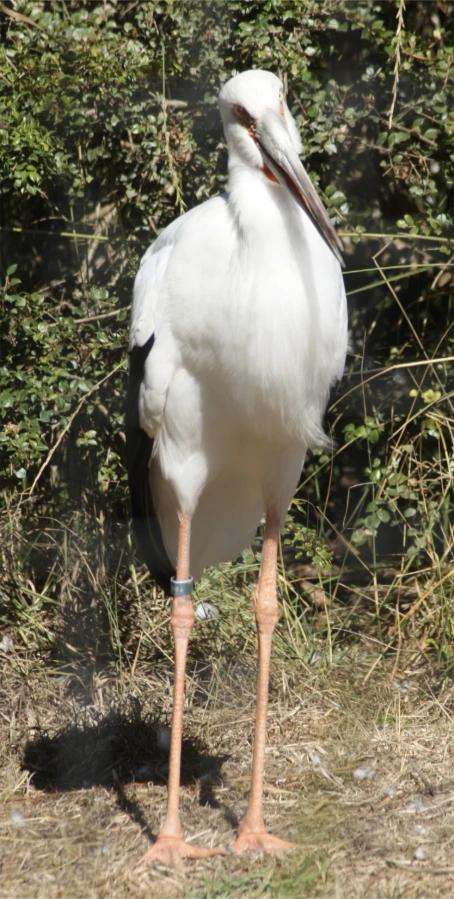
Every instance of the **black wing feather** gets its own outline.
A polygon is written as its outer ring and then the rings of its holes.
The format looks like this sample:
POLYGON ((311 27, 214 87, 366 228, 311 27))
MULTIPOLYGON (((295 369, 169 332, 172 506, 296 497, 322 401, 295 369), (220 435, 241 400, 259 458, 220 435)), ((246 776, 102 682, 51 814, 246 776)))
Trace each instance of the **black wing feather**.
POLYGON ((139 409, 139 393, 144 374, 146 360, 153 347, 155 337, 153 333, 142 347, 135 346, 130 353, 130 362, 126 412, 126 443, 128 476, 133 524, 136 538, 145 561, 154 580, 166 593, 170 595, 170 578, 175 575, 175 569, 168 557, 163 541, 161 530, 154 508, 149 482, 149 465, 154 442, 140 426, 139 409))

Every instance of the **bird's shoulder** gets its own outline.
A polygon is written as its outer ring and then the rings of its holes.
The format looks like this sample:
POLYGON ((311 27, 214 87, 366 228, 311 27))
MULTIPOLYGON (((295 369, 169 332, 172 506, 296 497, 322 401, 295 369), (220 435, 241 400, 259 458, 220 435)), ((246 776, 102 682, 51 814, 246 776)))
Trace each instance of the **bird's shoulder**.
POLYGON ((203 240, 206 247, 210 240, 216 239, 228 219, 227 201, 225 195, 219 195, 193 208, 176 219, 165 228, 148 248, 141 260, 134 284, 130 329, 129 350, 146 342, 155 329, 159 303, 165 302, 166 294, 165 283, 171 260, 191 253, 193 242, 203 240))

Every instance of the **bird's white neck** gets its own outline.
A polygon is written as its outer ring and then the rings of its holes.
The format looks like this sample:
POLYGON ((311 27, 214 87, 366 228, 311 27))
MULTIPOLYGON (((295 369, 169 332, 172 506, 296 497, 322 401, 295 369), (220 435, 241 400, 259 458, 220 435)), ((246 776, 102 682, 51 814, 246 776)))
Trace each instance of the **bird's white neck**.
POLYGON ((229 163, 229 184, 228 189, 230 203, 237 227, 247 241, 259 238, 263 241, 272 241, 275 246, 280 234, 301 234, 301 216, 298 208, 285 189, 269 180, 261 169, 249 166, 231 157, 229 163), (283 229, 284 222, 288 227, 283 229))

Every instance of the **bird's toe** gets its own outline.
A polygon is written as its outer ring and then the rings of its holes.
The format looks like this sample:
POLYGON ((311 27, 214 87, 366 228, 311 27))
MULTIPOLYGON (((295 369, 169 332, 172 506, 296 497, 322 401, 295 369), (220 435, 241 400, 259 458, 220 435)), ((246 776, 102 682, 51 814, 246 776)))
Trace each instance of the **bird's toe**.
POLYGON ((231 848, 231 852, 238 853, 248 850, 265 852, 273 855, 282 856, 286 852, 296 848, 297 844, 291 842, 280 838, 266 832, 253 832, 244 830, 240 833, 231 848))

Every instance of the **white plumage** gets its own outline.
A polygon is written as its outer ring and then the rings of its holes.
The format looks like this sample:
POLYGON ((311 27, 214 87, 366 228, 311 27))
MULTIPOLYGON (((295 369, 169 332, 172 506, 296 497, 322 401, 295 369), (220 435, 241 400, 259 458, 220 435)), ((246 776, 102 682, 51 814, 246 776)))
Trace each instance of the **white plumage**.
POLYGON ((269 72, 251 71, 232 78, 221 91, 220 101, 229 152, 229 193, 211 199, 172 222, 146 252, 135 281, 129 350, 142 346, 153 333, 156 341, 146 359, 139 396, 140 426, 154 442, 149 472, 152 499, 169 560, 176 566, 179 509, 192 516, 191 572, 197 578, 205 567, 233 558, 251 541, 266 505, 277 503, 282 519, 295 489, 307 448, 323 444, 322 419, 331 384, 342 375, 346 349, 346 302, 339 262, 302 208, 285 188, 264 176, 262 155, 256 143, 231 110, 239 102, 257 122, 268 108, 284 119, 295 152, 301 147, 295 123, 282 99, 282 84, 269 72))
POLYGON ((346 301, 341 274, 339 240, 297 155, 302 147, 296 126, 284 101, 281 81, 269 72, 249 71, 230 79, 220 92, 220 105, 229 153, 229 191, 195 208, 166 228, 145 254, 135 281, 130 337, 130 378, 126 421, 129 481, 135 532, 153 578, 174 597, 171 619, 175 645, 175 677, 166 820, 155 843, 146 854, 147 860, 178 864, 183 856, 200 857, 226 851, 222 847, 204 850, 184 841, 179 816, 179 791, 185 663, 189 636, 195 618, 190 596, 192 575, 197 578, 205 567, 235 557, 252 539, 263 512, 266 517, 260 577, 254 598, 259 650, 256 726, 250 802, 231 850, 259 849, 280 854, 292 845, 266 832, 262 805, 268 684, 272 634, 278 618, 276 571, 279 530, 299 478, 307 448, 323 444, 322 420, 331 384, 342 375, 347 343, 346 301))

